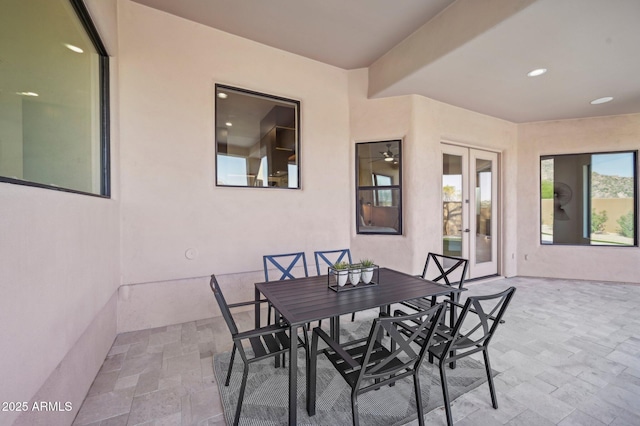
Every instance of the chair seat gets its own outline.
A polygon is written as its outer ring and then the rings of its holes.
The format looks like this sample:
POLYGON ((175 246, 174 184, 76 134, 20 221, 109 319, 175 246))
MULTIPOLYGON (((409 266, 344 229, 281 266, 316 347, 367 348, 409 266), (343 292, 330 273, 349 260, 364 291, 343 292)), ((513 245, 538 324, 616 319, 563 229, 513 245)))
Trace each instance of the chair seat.
MULTIPOLYGON (((349 355, 360 364, 356 369, 352 367, 338 354, 329 350, 325 354, 329 360, 348 383, 352 387, 356 384, 362 365, 363 358, 367 350, 367 341, 362 344, 346 350, 349 355)), ((374 365, 390 357, 392 353, 378 342, 375 342, 369 360, 367 367, 374 365)), ((389 361, 387 365, 379 371, 382 375, 388 371, 393 371, 405 364, 396 357, 389 361)))
POLYGON ((289 342, 289 338, 283 330, 275 333, 254 337, 249 337, 248 339, 254 352, 255 358, 269 357, 278 354, 288 351, 290 346, 289 342))
POLYGON ((432 299, 430 298, 419 298, 417 299, 413 299, 408 301, 400 302, 403 305, 418 311, 422 310, 426 310, 432 306, 432 299))

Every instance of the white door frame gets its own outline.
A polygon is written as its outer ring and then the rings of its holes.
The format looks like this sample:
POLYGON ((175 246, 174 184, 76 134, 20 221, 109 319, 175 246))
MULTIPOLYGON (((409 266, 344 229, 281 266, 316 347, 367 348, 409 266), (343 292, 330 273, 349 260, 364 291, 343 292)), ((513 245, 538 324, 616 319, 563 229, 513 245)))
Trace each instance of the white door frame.
MULTIPOLYGON (((444 142, 441 145, 441 166, 445 154, 460 156, 462 164, 462 224, 461 247, 462 257, 467 258, 469 262, 468 275, 467 279, 471 279, 499 274, 500 237, 499 233, 501 218, 500 214, 499 172, 499 156, 497 152, 480 149, 473 147, 448 144, 444 142), (477 211, 482 200, 476 200, 478 194, 483 199, 482 188, 487 193, 486 181, 478 186, 476 165, 483 160, 487 160, 490 165, 491 178, 490 193, 491 209, 488 221, 484 221, 483 226, 490 225, 489 229, 478 229, 477 211)), ((441 234, 444 245, 444 229, 441 234)), ((444 203, 443 195, 441 190, 441 199, 444 203)))

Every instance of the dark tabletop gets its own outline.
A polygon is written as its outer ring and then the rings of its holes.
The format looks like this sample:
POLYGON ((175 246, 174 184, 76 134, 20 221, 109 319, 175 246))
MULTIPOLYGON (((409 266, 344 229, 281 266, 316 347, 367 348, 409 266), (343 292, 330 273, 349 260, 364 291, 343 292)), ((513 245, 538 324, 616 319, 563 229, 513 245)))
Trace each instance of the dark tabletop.
POLYGON ((291 325, 300 325, 309 322, 396 303, 421 297, 449 294, 458 290, 454 288, 429 281, 407 274, 386 268, 380 268, 379 273, 378 285, 359 289, 337 292, 328 288, 328 279, 327 275, 289 280, 256 283, 255 287, 264 295, 291 325))

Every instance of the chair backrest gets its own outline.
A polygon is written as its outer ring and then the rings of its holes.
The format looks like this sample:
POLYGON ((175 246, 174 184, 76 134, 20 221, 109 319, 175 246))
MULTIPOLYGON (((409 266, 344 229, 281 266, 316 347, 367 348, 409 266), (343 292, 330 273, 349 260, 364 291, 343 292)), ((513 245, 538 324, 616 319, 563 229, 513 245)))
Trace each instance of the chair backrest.
POLYGON ((327 268, 333 265, 338 262, 343 261, 347 262, 351 264, 352 260, 351 256, 350 249, 336 249, 338 250, 319 251, 315 251, 314 254, 317 272, 317 275, 323 275, 327 272, 327 268))
POLYGON ((515 292, 516 287, 511 287, 501 292, 495 294, 480 296, 472 296, 468 297, 460 313, 457 321, 451 334, 452 338, 447 344, 444 351, 461 350, 464 354, 464 349, 472 347, 475 348, 488 345, 506 310, 515 292))
POLYGON ((462 289, 467 272, 468 260, 462 258, 432 253, 428 253, 423 271, 422 278, 432 281, 462 289))
POLYGON ((264 271, 265 277, 265 281, 271 281, 291 279, 303 277, 308 277, 308 274, 306 258, 304 252, 295 252, 295 253, 268 255, 263 256, 264 271), (300 275, 299 271, 300 267, 303 267, 304 275, 300 275), (272 273, 270 278, 270 272, 272 273))
POLYGON ((367 346, 361 365, 368 366, 361 370, 358 380, 358 384, 363 380, 374 379, 388 377, 404 369, 412 369, 417 370, 424 358, 431 343, 438 324, 444 312, 444 303, 439 303, 428 309, 410 315, 376 318, 373 323, 369 334, 367 346), (376 352, 376 344, 380 330, 389 336, 391 351, 383 359, 378 359, 380 351, 376 352))
POLYGON ((230 333, 234 336, 238 333, 238 329, 232 316, 227 303, 221 291, 215 275, 211 274, 210 286, 213 292, 223 317, 229 329, 230 333))

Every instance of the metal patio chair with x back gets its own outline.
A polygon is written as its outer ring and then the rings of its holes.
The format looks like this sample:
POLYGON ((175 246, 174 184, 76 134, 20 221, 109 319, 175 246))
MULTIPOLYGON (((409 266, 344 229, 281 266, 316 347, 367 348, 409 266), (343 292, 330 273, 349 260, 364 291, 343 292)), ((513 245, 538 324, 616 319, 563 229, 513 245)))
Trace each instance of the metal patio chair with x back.
MULTIPOLYGON (((237 351, 240 355, 244 365, 242 378, 234 420, 234 426, 238 425, 249 372, 249 364, 273 357, 276 361, 276 367, 278 367, 280 354, 284 358, 290 347, 290 340, 288 334, 289 328, 276 324, 240 332, 229 309, 239 307, 248 306, 266 302, 266 300, 251 301, 231 304, 227 303, 221 291, 215 275, 211 275, 210 286, 213 292, 223 317, 231 334, 233 345, 225 386, 229 386, 236 353, 237 351), (245 344, 250 347, 251 351, 245 351, 245 344)), ((298 336, 298 348, 302 347, 308 352, 308 333, 303 329, 302 339, 298 336)))
MULTIPOLYGON (((308 277, 308 272, 305 252, 294 252, 294 253, 267 255, 263 256, 264 274, 266 282, 308 277)), ((271 315, 272 307, 269 303, 267 323, 271 323, 271 315)))
POLYGON ((336 249, 338 250, 316 251, 315 250, 314 254, 316 265, 317 275, 323 275, 327 272, 327 268, 334 265, 336 263, 343 261, 352 264, 352 259, 350 249, 336 249))
POLYGON ((366 392, 379 389, 387 385, 393 385, 396 381, 409 377, 413 378, 419 425, 424 425, 423 408, 419 378, 419 369, 443 313, 443 304, 438 304, 424 311, 400 317, 382 316, 374 320, 367 338, 340 344, 335 341, 319 327, 313 330, 309 368, 307 378, 307 410, 310 416, 315 415, 316 399, 316 387, 317 359, 319 354, 324 354, 341 375, 350 387, 353 425, 359 425, 358 406, 358 396, 366 392), (401 332, 408 321, 414 328, 414 332, 406 335, 401 332), (323 340, 329 347, 318 350, 319 339, 323 340), (412 344, 419 338, 427 343, 420 346, 412 344), (382 334, 389 336, 381 339, 382 334))
MULTIPOLYGON (((457 360, 482 351, 493 408, 497 410, 498 404, 491 369, 488 350, 489 344, 499 324, 503 323, 502 319, 511 300, 516 290, 514 286, 499 293, 488 295, 468 297, 464 305, 451 301, 446 301, 452 310, 458 310, 458 320, 452 328, 441 323, 436 330, 435 343, 428 348, 430 362, 434 357, 439 359, 438 365, 440 372, 447 422, 449 426, 453 425, 446 374, 446 365, 448 364, 452 367, 457 360)), ((402 315, 402 311, 397 314, 402 315)))
MULTIPOLYGON (((423 271, 420 277, 427 280, 447 285, 458 290, 452 294, 453 301, 458 303, 461 291, 464 287, 464 282, 467 274, 468 260, 463 258, 438 254, 430 252, 427 257, 423 271)), ((401 304, 416 310, 423 310, 437 303, 436 297, 429 297, 428 298, 416 299, 404 302, 401 304)))

